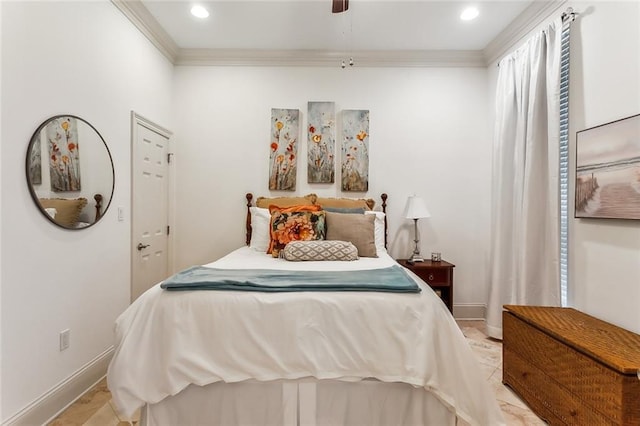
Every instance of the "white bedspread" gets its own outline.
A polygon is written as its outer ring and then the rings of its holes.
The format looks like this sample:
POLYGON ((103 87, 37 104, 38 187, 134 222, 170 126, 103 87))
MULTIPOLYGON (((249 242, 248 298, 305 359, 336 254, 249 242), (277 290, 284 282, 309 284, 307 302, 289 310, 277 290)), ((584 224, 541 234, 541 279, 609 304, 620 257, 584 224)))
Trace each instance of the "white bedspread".
MULTIPOLYGON (((156 285, 137 299, 116 321, 115 353, 108 370, 108 384, 115 403, 123 414, 130 416, 145 403, 156 403, 185 389, 189 384, 204 385, 221 381, 236 382, 252 379, 262 381, 311 377, 320 379, 359 380, 372 377, 385 382, 402 382, 425 388, 469 424, 499 425, 504 423, 493 392, 480 373, 479 367, 464 337, 446 307, 429 287, 412 274, 424 291, 418 294, 328 292, 264 293, 221 291, 167 292, 156 285)), ((286 262, 244 247, 211 264, 218 268, 249 267, 262 269, 333 270, 376 269, 394 265, 394 260, 386 254, 377 259, 365 258, 352 262, 286 262)))

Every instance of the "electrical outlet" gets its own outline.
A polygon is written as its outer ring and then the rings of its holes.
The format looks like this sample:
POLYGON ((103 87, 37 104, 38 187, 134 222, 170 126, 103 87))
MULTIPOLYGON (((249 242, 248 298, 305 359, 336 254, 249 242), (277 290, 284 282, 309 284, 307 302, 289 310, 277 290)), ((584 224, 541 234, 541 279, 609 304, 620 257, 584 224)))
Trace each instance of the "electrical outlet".
POLYGON ((70 347, 70 329, 66 329, 62 331, 61 331, 59 335, 60 351, 63 351, 70 347))

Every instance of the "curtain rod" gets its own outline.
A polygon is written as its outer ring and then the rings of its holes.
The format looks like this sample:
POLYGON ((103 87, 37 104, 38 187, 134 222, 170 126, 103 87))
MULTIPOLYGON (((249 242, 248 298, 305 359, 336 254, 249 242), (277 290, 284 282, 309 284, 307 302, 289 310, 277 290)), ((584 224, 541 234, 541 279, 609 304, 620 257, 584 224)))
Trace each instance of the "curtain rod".
POLYGON ((570 7, 564 12, 561 15, 563 23, 572 22, 575 20, 577 13, 575 12, 574 11, 572 7, 570 7))

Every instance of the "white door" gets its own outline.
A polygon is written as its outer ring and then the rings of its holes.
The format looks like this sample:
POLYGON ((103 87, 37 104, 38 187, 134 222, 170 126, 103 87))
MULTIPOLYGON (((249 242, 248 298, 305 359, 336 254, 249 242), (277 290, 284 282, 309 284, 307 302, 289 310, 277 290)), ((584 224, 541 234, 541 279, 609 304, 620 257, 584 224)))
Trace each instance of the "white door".
POLYGON ((132 277, 131 298, 132 302, 146 290, 167 277, 169 270, 169 170, 169 142, 170 132, 132 112, 132 277))

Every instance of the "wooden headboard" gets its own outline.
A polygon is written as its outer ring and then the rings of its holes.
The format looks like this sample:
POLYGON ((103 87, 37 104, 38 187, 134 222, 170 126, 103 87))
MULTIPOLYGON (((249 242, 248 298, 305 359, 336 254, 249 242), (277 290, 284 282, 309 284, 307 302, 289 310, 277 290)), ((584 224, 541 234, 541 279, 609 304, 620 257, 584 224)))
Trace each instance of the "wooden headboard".
MULTIPOLYGON (((247 193, 246 196, 247 215, 246 216, 246 245, 250 244, 252 232, 251 221, 251 213, 250 209, 253 205, 253 193, 247 193)), ((388 196, 385 192, 380 195, 382 202, 381 206, 382 210, 385 214, 384 225, 384 231, 385 239, 384 243, 387 248, 388 233, 388 229, 386 213, 387 201, 388 196)))

